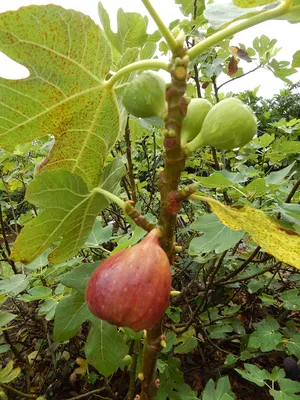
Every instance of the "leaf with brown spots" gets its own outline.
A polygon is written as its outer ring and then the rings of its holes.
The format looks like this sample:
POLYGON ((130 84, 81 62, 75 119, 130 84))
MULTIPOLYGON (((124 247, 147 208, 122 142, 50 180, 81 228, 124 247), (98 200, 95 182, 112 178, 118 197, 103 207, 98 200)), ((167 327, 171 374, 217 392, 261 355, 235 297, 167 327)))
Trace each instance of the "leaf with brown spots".
POLYGON ((285 229, 270 219, 263 211, 247 206, 241 206, 235 207, 225 206, 214 199, 202 196, 196 196, 194 197, 209 204, 212 210, 218 217, 222 223, 226 225, 233 230, 242 230, 248 233, 257 244, 279 260, 292 266, 300 270, 300 237, 296 232, 285 229))
POLYGON ((23 7, 16 11, 6 12, 0 15, 0 50, 13 59, 28 68, 30 74, 29 78, 18 80, 7 80, 0 77, 0 146, 10 151, 18 144, 31 141, 48 134, 55 135, 55 145, 50 154, 48 164, 43 168, 52 169, 63 168, 81 176, 90 188, 98 186, 104 162, 120 132, 120 115, 117 100, 113 91, 105 90, 104 81, 112 63, 111 50, 100 29, 89 17, 78 12, 53 5, 23 7))

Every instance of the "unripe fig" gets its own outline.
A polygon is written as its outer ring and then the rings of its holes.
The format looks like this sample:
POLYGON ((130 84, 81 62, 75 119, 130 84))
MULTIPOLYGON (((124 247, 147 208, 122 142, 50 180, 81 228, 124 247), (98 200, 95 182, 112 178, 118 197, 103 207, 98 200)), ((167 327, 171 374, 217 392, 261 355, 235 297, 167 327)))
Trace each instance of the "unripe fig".
POLYGON ((149 71, 147 71, 142 73, 131 82, 129 83, 124 92, 123 97, 123 104, 129 113, 137 117, 146 118, 157 116, 162 117, 166 109, 165 94, 166 85, 164 79, 156 73, 149 71))
POLYGON ((215 105, 208 113, 204 121, 201 131, 196 138, 184 147, 184 151, 188 154, 205 145, 209 145, 218 149, 228 150, 243 146, 253 138, 257 131, 257 121, 255 116, 250 107, 244 104, 243 102, 236 98, 230 98, 222 101, 215 105))
POLYGON ((212 107, 212 104, 207 100, 199 98, 193 98, 188 105, 187 114, 183 120, 181 135, 181 144, 183 145, 192 140, 198 135, 202 128, 203 123, 206 116, 212 107))
POLYGON ((128 367, 130 367, 132 363, 132 357, 130 355, 126 355, 123 359, 124 365, 128 367))
POLYGON ((97 317, 115 325, 130 328, 135 331, 151 328, 156 324, 163 315, 168 306, 171 287, 171 273, 170 264, 167 256, 158 243, 159 231, 154 229, 139 243, 127 249, 121 251, 111 256, 99 265, 92 275, 88 282, 86 292, 86 303, 91 312, 97 317))

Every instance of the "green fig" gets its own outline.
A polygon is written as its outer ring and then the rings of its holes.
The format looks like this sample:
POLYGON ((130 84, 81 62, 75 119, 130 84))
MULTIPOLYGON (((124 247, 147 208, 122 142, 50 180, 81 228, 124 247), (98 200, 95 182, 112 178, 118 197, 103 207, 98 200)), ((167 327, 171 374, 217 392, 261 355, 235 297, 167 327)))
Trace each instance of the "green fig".
POLYGON ((129 83, 124 92, 122 101, 124 106, 128 112, 136 117, 143 118, 147 118, 157 116, 161 118, 166 109, 165 94, 166 83, 162 77, 156 73, 149 71, 147 71, 142 73, 131 82, 129 83))
POLYGON ((252 139, 257 132, 257 120, 251 108, 238 99, 236 98, 230 98, 222 101, 215 105, 208 113, 205 119, 200 133, 191 142, 184 146, 184 150, 187 155, 201 147, 207 145, 220 149, 228 150, 244 146, 246 144, 252 139))
POLYGON ((212 104, 207 100, 199 98, 193 98, 188 105, 187 114, 183 120, 182 128, 181 133, 181 144, 184 145, 188 142, 192 140, 198 135, 201 130, 204 121, 206 116, 212 107, 212 104))

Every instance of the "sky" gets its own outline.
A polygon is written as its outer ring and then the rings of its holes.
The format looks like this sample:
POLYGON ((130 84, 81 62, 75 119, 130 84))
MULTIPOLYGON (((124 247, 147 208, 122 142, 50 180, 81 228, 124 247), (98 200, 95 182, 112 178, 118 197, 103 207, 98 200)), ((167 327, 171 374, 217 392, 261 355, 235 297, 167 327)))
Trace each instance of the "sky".
MULTIPOLYGON (((275 58, 279 61, 283 60, 291 62, 294 52, 300 49, 299 41, 295 39, 299 37, 300 29, 299 24, 290 24, 285 21, 269 21, 258 25, 236 35, 231 42, 232 45, 245 44, 247 47, 252 45, 252 42, 255 37, 264 34, 271 39, 278 39, 277 47, 283 48, 275 58)), ((254 88, 260 85, 259 95, 266 97, 270 97, 284 87, 284 82, 277 78, 269 71, 260 69, 254 73, 225 85, 222 89, 225 92, 231 91, 238 92, 254 88)), ((71 8, 89 15, 100 25, 97 9, 98 0, 10 0, 8 1, 0 1, 0 13, 4 12, 8 10, 15 10, 22 6, 34 4, 38 5, 51 3, 63 6, 65 8, 71 8)), ((102 3, 110 16, 112 28, 116 31, 116 15, 118 8, 123 8, 124 11, 138 12, 149 17, 148 34, 156 30, 156 26, 148 14, 140 0, 102 0, 102 3)), ((28 70, 24 67, 14 62, 0 52, 0 77, 8 79, 21 79, 28 76, 28 70)), ((166 24, 178 18, 183 18, 178 6, 174 0, 152 0, 152 4, 166 24)), ((244 68, 244 72, 254 68, 255 64, 242 61, 240 66, 244 68)), ((295 82, 300 80, 300 71, 289 78, 295 82)), ((218 83, 220 84, 229 79, 226 75, 220 77, 218 83)), ((217 2, 223 0, 214 0, 217 2)))

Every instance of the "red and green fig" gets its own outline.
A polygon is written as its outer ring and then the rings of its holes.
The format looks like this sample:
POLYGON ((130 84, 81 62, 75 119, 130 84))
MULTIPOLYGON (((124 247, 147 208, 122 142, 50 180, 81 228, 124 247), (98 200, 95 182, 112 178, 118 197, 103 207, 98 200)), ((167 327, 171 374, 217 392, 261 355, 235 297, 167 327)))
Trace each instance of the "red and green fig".
POLYGON ((191 142, 184 146, 184 150, 187 155, 201 147, 207 145, 220 149, 228 150, 244 146, 246 144, 254 137, 257 132, 257 120, 253 112, 250 107, 246 105, 240 100, 236 98, 230 98, 222 101, 215 105, 208 113, 203 123, 201 131, 191 142))
POLYGON ((128 327, 135 331, 151 328, 160 320, 168 306, 171 287, 171 272, 169 260, 166 254, 158 243, 159 231, 154 229, 139 243, 127 249, 121 251, 111 256, 99 265, 92 275, 88 282, 86 292, 86 302, 89 309, 95 316, 117 326, 128 327))
POLYGON ((183 120, 182 128, 181 133, 181 144, 184 145, 188 142, 192 140, 198 135, 202 128, 202 126, 206 116, 212 107, 212 104, 208 100, 199 98, 193 98, 188 105, 187 114, 183 120))
POLYGON ((124 106, 128 112, 136 117, 143 118, 147 118, 155 116, 162 117, 166 109, 165 92, 166 84, 163 78, 155 72, 147 71, 142 73, 131 82, 129 83, 124 92, 122 101, 124 106))

